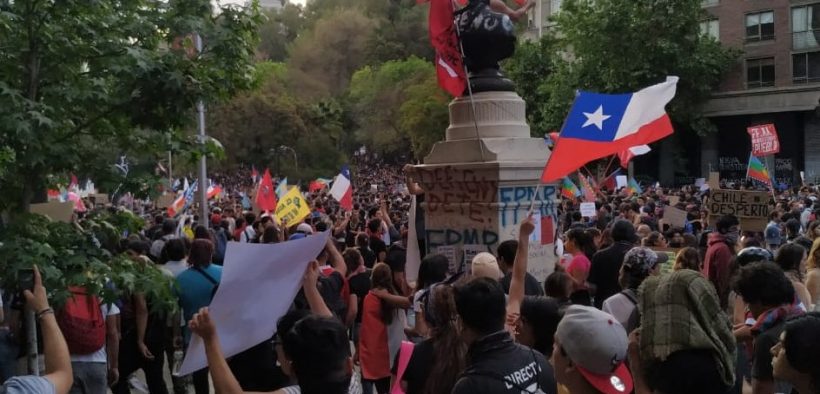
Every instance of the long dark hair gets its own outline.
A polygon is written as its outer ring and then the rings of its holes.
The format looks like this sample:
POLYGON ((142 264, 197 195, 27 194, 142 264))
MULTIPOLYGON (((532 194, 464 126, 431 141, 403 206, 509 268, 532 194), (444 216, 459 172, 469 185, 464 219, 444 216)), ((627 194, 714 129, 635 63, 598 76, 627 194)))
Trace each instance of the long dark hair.
POLYGON ((586 257, 591 260, 593 256, 597 250, 595 246, 593 238, 587 233, 582 229, 578 228, 574 228, 569 230, 565 235, 568 240, 571 240, 580 251, 583 252, 586 257))
POLYGON ((779 265, 784 272, 792 272, 796 274, 798 280, 803 280, 800 270, 800 265, 806 250, 798 244, 791 242, 784 245, 778 250, 774 261, 779 265))
POLYGON ((457 326, 455 318, 457 314, 452 286, 447 285, 435 285, 430 290, 431 304, 431 310, 425 312, 433 315, 431 321, 435 321, 436 325, 431 325, 430 338, 433 348, 433 360, 434 364, 424 386, 423 394, 437 394, 451 391, 466 363, 466 345, 460 337, 460 333, 457 326))
MULTIPOLYGON (((393 283, 392 272, 388 264, 382 263, 377 263, 373 268, 371 275, 372 288, 381 288, 386 290, 391 294, 398 295, 393 283)), ((392 323, 395 308, 388 303, 382 300, 381 302, 381 316, 384 323, 388 325, 392 323)))

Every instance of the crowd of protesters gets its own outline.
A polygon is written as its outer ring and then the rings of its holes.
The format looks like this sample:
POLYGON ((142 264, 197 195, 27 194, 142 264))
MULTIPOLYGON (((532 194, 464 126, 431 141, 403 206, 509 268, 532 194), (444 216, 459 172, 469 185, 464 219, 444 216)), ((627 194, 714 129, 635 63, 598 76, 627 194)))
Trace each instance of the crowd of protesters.
POLYGON ((185 393, 191 385, 197 394, 257 392, 296 393, 558 393, 714 394, 751 392, 757 394, 820 393, 820 313, 814 311, 820 299, 820 205, 816 188, 808 186, 780 194, 771 204, 770 220, 764 231, 747 231, 735 216, 710 217, 705 209, 710 191, 691 187, 674 190, 649 188, 638 196, 600 190, 596 196, 596 217, 582 217, 578 200, 563 200, 558 211, 560 219, 559 250, 554 272, 541 284, 527 272, 529 239, 536 226, 531 218, 521 222, 517 239, 503 240, 493 252, 477 254, 465 272, 450 273, 447 256, 430 253, 421 260, 417 280, 409 282, 406 275, 409 208, 412 194, 423 200, 424 192, 414 180, 414 170, 365 154, 354 157, 354 209, 346 213, 324 189, 307 194, 312 214, 301 223, 278 223, 272 216, 243 209, 241 198, 253 185, 251 180, 231 183, 224 199, 216 203, 205 227, 198 216, 154 216, 142 234, 133 234, 123 243, 135 260, 158 265, 174 280, 181 316, 157 316, 139 293, 101 311, 111 328, 105 346, 92 355, 74 354, 66 347, 37 274, 34 290, 25 294, 41 325, 47 373, 42 377, 18 376, 5 381, 5 392, 81 393, 130 392, 133 372, 143 370, 149 393, 185 393), (305 271, 301 289, 269 340, 226 360, 220 347, 219 332, 206 309, 220 283, 227 242, 281 243, 329 230, 332 234, 324 248, 305 271), (209 367, 184 378, 173 373, 181 354, 195 334, 204 341, 209 367), (684 226, 670 226, 663 217, 669 206, 687 212, 684 226), (174 377, 170 391, 163 377, 168 372, 174 377))

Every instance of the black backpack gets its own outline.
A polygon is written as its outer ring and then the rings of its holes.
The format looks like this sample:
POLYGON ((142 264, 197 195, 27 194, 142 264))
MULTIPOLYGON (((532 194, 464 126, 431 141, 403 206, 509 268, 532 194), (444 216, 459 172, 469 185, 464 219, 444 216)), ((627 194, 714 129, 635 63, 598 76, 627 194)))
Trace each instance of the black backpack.
POLYGON ((640 312, 639 312, 637 295, 635 293, 633 289, 627 289, 620 292, 624 295, 633 303, 635 307, 627 320, 627 324, 625 328, 627 333, 628 334, 640 326, 640 312))

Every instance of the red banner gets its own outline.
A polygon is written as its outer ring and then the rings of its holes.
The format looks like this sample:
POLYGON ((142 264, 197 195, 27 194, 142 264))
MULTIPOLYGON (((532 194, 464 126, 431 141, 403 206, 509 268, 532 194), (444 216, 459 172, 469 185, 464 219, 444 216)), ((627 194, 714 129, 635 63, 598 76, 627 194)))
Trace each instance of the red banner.
POLYGON ((780 149, 779 141, 775 127, 773 124, 765 124, 748 127, 747 131, 751 137, 752 149, 752 155, 759 157, 779 153, 780 149))

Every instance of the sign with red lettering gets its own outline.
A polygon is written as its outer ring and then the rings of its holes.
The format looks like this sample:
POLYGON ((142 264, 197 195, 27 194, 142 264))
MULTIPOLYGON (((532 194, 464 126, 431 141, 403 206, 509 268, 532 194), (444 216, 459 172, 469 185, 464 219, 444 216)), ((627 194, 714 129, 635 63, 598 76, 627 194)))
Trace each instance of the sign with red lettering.
POLYGON ((751 137, 752 147, 752 154, 759 157, 767 155, 779 153, 780 147, 776 130, 774 124, 765 124, 748 127, 747 131, 751 137))

